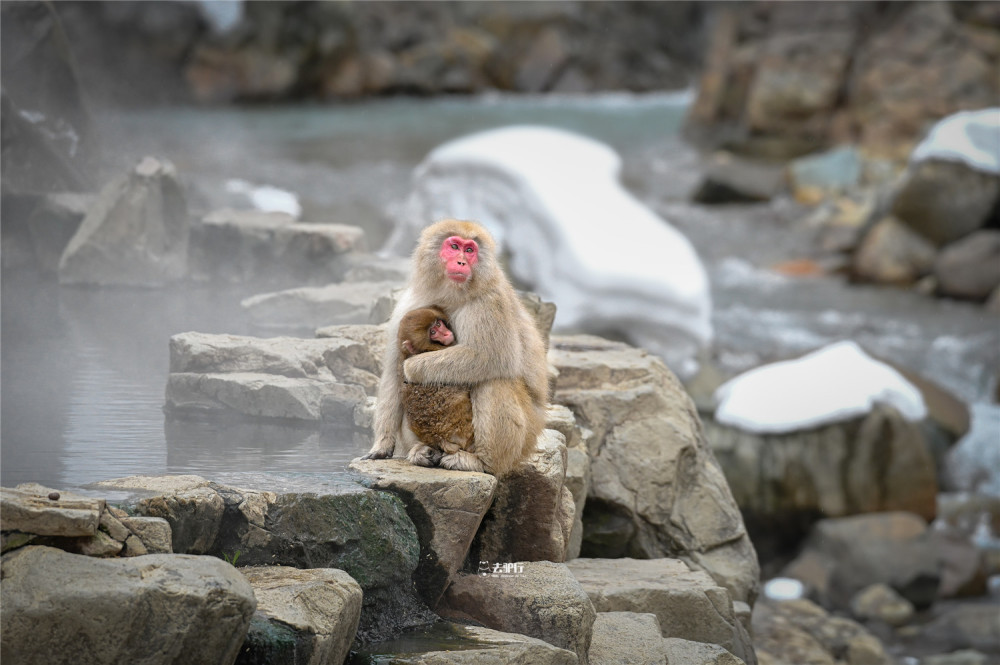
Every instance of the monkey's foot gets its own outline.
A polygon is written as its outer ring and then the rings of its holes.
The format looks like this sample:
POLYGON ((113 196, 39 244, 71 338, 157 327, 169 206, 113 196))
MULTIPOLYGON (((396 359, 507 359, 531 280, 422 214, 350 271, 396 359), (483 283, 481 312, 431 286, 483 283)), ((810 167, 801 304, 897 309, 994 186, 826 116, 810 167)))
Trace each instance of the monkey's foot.
POLYGON ((442 459, 441 452, 425 445, 418 444, 411 448, 406 458, 414 465, 429 467, 437 466, 438 462, 442 459))
POLYGON ((391 448, 387 450, 374 447, 369 452, 369 453, 361 457, 362 460, 391 458, 393 455, 393 451, 391 448))
POLYGON ((461 450, 452 454, 444 455, 440 461, 440 466, 447 469, 465 471, 484 472, 484 467, 477 455, 461 450))

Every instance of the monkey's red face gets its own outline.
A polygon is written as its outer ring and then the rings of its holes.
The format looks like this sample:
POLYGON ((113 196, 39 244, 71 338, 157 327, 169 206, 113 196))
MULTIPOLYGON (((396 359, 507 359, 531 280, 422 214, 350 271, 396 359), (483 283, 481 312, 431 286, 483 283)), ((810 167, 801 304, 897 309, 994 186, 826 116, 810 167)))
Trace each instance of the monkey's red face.
POLYGON ((429 329, 429 336, 431 340, 440 344, 447 346, 454 342, 454 335, 441 319, 437 319, 431 326, 429 329))
POLYGON ((465 283, 472 275, 472 269, 478 261, 478 246, 475 241, 457 236, 451 236, 443 241, 439 255, 443 264, 446 276, 451 280, 457 283, 465 283))

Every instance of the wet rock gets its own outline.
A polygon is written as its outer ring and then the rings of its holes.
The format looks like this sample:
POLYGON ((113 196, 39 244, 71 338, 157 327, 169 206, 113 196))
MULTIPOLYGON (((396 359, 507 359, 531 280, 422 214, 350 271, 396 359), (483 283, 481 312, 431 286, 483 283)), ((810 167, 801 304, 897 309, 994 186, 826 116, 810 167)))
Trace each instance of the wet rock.
POLYGON ((723 158, 716 158, 711 162, 706 170, 703 181, 693 195, 693 201, 706 204, 718 204, 769 201, 785 189, 785 175, 782 166, 743 160, 730 156, 723 158))
MULTIPOLYGON (((282 566, 245 567, 239 570, 250 584, 257 602, 256 619, 268 622, 273 630, 291 629, 294 633, 293 647, 286 662, 319 663, 344 663, 358 627, 362 601, 362 589, 346 572, 334 569, 313 569, 303 570, 282 566)), ((257 631, 251 631, 241 651, 241 659, 245 662, 264 662, 269 641, 255 638, 255 633, 263 637, 270 633, 260 626, 257 631)))
POLYGON ((888 216, 877 223, 863 237, 853 256, 851 268, 852 276, 857 279, 863 281, 901 285, 911 285, 932 271, 935 262, 936 248, 931 242, 894 217, 888 216))
POLYGON ((754 608, 753 623, 755 643, 761 662, 776 665, 833 665, 840 662, 849 665, 891 665, 895 662, 888 654, 879 640, 859 624, 849 619, 833 616, 809 600, 793 600, 777 602, 763 600, 754 608))
POLYGON ((4 661, 29 663, 66 662, 67 653, 77 662, 126 662, 214 664, 234 662, 256 605, 251 587, 233 567, 217 558, 166 554, 111 560, 80 556, 45 547, 26 547, 3 556, 1 586, 4 600, 0 613, 4 635, 2 653, 4 661))
POLYGON ((46 536, 63 536, 68 537, 96 535, 105 504, 104 500, 68 493, 62 493, 59 501, 55 502, 47 498, 52 489, 35 484, 23 484, 13 488, 0 488, 0 512, 4 531, 15 531, 46 536))
POLYGON ((690 569, 684 562, 676 559, 637 560, 633 559, 583 559, 568 562, 568 566, 590 598, 598 612, 646 612, 656 614, 663 637, 675 637, 722 646, 749 665, 757 663, 749 636, 735 617, 730 593, 711 579, 705 572, 690 569))
POLYGON ((316 328, 329 325, 370 322, 377 299, 402 285, 397 282, 345 282, 319 287, 304 287, 271 293, 259 294, 243 300, 241 304, 256 325, 267 328, 316 328))
POLYGON ((472 570, 483 562, 490 563, 520 561, 565 561, 576 507, 571 492, 565 485, 567 452, 562 435, 553 430, 544 430, 539 437, 537 451, 518 467, 509 473, 498 483, 493 504, 487 512, 469 551, 469 559, 472 570))
POLYGON ((452 577, 464 563, 471 543, 487 510, 491 505, 497 485, 496 477, 483 473, 461 472, 416 466, 403 459, 369 460, 356 459, 350 463, 350 468, 371 477, 364 482, 368 487, 390 491, 399 496, 406 506, 407 513, 417 529, 421 552, 415 575, 416 584, 421 596, 430 607, 435 607, 452 577))
POLYGON ((698 663, 702 665, 744 665, 744 662, 722 647, 715 645, 676 638, 663 638, 662 642, 668 664, 681 663, 698 663))
POLYGON ((220 280, 238 283, 323 284, 338 281, 351 265, 349 258, 353 252, 366 250, 365 236, 361 228, 350 225, 297 222, 289 213, 223 209, 211 213, 192 226, 190 260, 192 277, 203 281, 220 280))
POLYGON ((512 562, 511 573, 492 574, 488 572, 464 573, 456 576, 446 592, 443 601, 447 613, 465 615, 494 630, 525 634, 576 653, 581 664, 586 664, 595 615, 594 607, 584 591, 565 564, 537 561, 533 562, 512 562))
POLYGON ((88 210, 96 198, 94 195, 69 192, 47 194, 31 213, 27 221, 28 229, 37 267, 44 273, 57 273, 60 259, 66 247, 78 229, 88 210))
POLYGON ((898 594, 894 589, 883 583, 877 583, 864 588, 852 597, 850 604, 852 614, 857 618, 864 621, 873 619, 881 621, 893 626, 899 626, 908 622, 914 614, 914 607, 910 602, 898 594))
POLYGON ((938 556, 924 520, 912 513, 893 512, 823 520, 817 522, 799 557, 786 567, 782 575, 799 579, 812 586, 823 606, 848 610, 851 598, 864 588, 877 583, 887 584, 918 609, 929 607, 935 601, 940 578, 938 556))
POLYGON ((584 530, 582 552, 585 556, 653 558, 676 556, 709 573, 717 583, 728 589, 734 599, 752 603, 759 589, 759 566, 735 500, 703 435, 696 409, 680 383, 660 360, 639 349, 591 336, 554 337, 550 359, 560 372, 553 401, 569 406, 581 425, 594 433, 588 441, 592 478, 583 518, 584 530))
POLYGON ((1000 195, 1000 175, 980 171, 958 161, 938 159, 930 159, 910 165, 893 203, 892 214, 940 247, 960 239, 981 228, 989 218, 1000 195))
POLYGON ((655 614, 627 612, 598 612, 593 627, 593 633, 589 653, 589 665, 662 665, 665 661, 663 640, 658 620, 655 614))
POLYGON ((985 301, 1000 284, 1000 230, 980 230, 944 247, 934 263, 934 275, 937 280, 937 291, 940 295, 969 300, 985 301))
POLYGON ((63 252, 58 268, 60 284, 118 285, 157 287, 187 277, 190 222, 185 198, 174 168, 168 161, 147 157, 129 172, 113 180, 105 186, 63 252))

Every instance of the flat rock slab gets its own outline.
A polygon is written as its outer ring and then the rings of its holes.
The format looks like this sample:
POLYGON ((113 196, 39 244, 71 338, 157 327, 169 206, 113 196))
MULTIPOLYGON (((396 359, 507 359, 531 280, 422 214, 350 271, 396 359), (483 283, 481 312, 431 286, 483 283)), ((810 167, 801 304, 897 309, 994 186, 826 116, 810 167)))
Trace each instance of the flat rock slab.
POLYGON ((416 466, 403 459, 369 460, 356 459, 349 464, 351 469, 369 476, 363 484, 371 488, 391 491, 402 499, 408 515, 416 527, 420 543, 420 561, 414 576, 418 590, 430 607, 434 608, 452 577, 464 563, 469 547, 486 512, 492 503, 497 483, 496 477, 483 473, 466 472, 416 466))
MULTIPOLYGON (((589 654, 590 665, 663 665, 667 663, 659 622, 655 614, 647 613, 618 612, 599 612, 593 626, 593 634, 589 654)), ((671 660, 671 664, 684 662, 671 660)))
POLYGON ((650 612, 658 617, 663 637, 675 637, 722 646, 748 664, 756 662, 750 638, 734 614, 732 601, 727 590, 717 584, 704 571, 693 571, 682 561, 675 559, 636 560, 632 559, 584 559, 571 560, 567 565, 593 603, 597 612, 650 612))
POLYGON ((337 283, 316 287, 302 287, 275 292, 260 294, 244 299, 240 304, 250 315, 253 322, 259 326, 271 328, 313 328, 341 324, 363 324, 372 323, 372 314, 377 301, 401 286, 402 282, 353 282, 337 283))
POLYGON ((215 557, 163 554, 117 559, 99 559, 67 553, 53 548, 31 546, 7 554, 2 559, 0 623, 4 639, 0 643, 0 660, 6 663, 143 663, 151 665, 181 663, 212 665, 234 662, 257 604, 251 587, 235 568, 215 557))
POLYGON ((38 535, 71 537, 96 535, 105 504, 105 500, 59 491, 57 500, 49 498, 56 490, 35 484, 23 484, 13 488, 0 488, 0 517, 4 531, 16 531, 38 535))
MULTIPOLYGON (((362 603, 362 590, 359 584, 344 571, 336 569, 301 569, 282 566, 262 566, 239 569, 252 587, 257 601, 257 617, 267 620, 277 632, 289 627, 295 633, 290 662, 301 663, 344 663, 358 627, 362 603)), ((271 645, 265 640, 249 640, 240 654, 256 662, 263 662, 271 645), (260 660, 253 660, 253 651, 259 651, 260 660)), ((270 631, 250 632, 265 635, 270 631)))
POLYGON ((663 638, 663 650, 670 665, 745 665, 744 661, 738 658, 728 651, 720 646, 676 638, 663 638))
POLYGON ((450 613, 469 617, 493 629, 529 635, 559 647, 576 653, 581 664, 586 664, 595 614, 594 606, 565 564, 542 561, 530 562, 510 562, 497 573, 485 569, 475 574, 469 573, 456 575, 446 592, 442 602, 450 613))

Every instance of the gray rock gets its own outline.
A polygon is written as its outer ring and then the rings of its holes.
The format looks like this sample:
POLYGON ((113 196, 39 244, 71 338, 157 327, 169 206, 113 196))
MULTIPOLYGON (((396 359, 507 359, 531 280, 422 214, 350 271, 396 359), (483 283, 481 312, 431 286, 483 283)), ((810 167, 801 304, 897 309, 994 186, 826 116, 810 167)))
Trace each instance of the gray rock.
POLYGON ((48 498, 54 490, 37 484, 23 484, 13 488, 0 488, 0 513, 4 531, 13 531, 48 536, 92 536, 96 535, 105 504, 104 500, 60 491, 58 501, 48 498))
POLYGON ((693 201, 708 204, 718 204, 768 201, 780 193, 785 187, 785 175, 782 166, 750 161, 727 155, 723 158, 716 158, 708 166, 703 181, 693 195, 693 201))
POLYGON ((826 193, 839 192, 846 192, 858 186, 862 176, 862 161, 858 149, 853 146, 841 146, 825 152, 811 155, 794 160, 787 167, 789 180, 793 188, 812 188, 826 193))
POLYGON ((937 292, 942 295, 958 298, 985 301, 1000 284, 1000 231, 989 229, 974 232, 944 247, 934 263, 934 274, 937 280, 937 292))
POLYGON ((85 217, 88 209, 96 199, 95 195, 70 192, 47 194, 32 213, 27 222, 31 242, 38 267, 45 273, 56 273, 63 253, 85 217))
POLYGON ((400 286, 400 282, 344 282, 318 287, 302 287, 271 293, 256 295, 243 300, 241 304, 256 325, 267 328, 316 328, 329 325, 359 323, 369 323, 372 319, 373 310, 378 300, 400 286))
POLYGON ((935 262, 936 248, 930 241, 892 216, 888 216, 880 221, 866 233, 852 257, 851 272, 854 277, 863 281, 901 285, 910 285, 931 272, 935 262))
POLYGON ((488 572, 458 574, 446 592, 443 602, 448 613, 461 613, 494 630, 525 634, 576 653, 582 665, 586 665, 595 615, 594 607, 584 591, 565 564, 538 561, 534 562, 505 562, 512 564, 512 572, 495 574, 488 572))
POLYGON ((350 463, 350 468, 371 477, 364 483, 369 487, 391 491, 403 500, 408 514, 416 527, 421 549, 420 561, 415 572, 416 586, 425 602, 431 607, 435 607, 451 578, 464 563, 470 546, 485 513, 492 503, 497 483, 496 477, 484 473, 462 472, 416 466, 403 459, 369 460, 356 459, 350 463))
POLYGON ((971 649, 994 655, 1000 654, 1000 614, 995 601, 952 604, 937 609, 933 620, 921 626, 919 637, 943 651, 963 649, 971 649))
POLYGON ((914 608, 912 604, 887 585, 883 583, 877 583, 864 588, 852 597, 850 604, 852 615, 861 620, 868 620, 873 619, 881 621, 893 626, 899 626, 908 622, 914 614, 914 608))
POLYGON ((658 620, 655 614, 627 612, 598 612, 594 623, 592 639, 589 652, 589 665, 664 665, 668 662, 664 653, 663 641, 658 620))
POLYGON ((30 664, 75 663, 184 663, 212 665, 234 663, 256 605, 251 587, 232 566, 214 557, 162 554, 134 558, 105 560, 81 556, 46 547, 26 547, 3 556, 1 582, 3 604, 0 613, 3 636, 0 656, 5 662, 30 664))
POLYGON ((186 277, 190 222, 185 199, 173 166, 167 162, 147 157, 128 173, 115 179, 104 188, 63 252, 58 268, 60 284, 75 284, 147 286, 160 286, 186 277))
POLYGON ((584 559, 569 561, 568 566, 589 596, 598 612, 629 612, 652 613, 657 616, 663 637, 675 637, 722 646, 749 665, 757 663, 749 636, 735 616, 729 591, 717 584, 703 571, 690 569, 684 562, 676 559, 637 560, 633 559, 584 559))
MULTIPOLYGON (((257 618, 271 623, 276 630, 291 628, 295 634, 294 644, 289 662, 302 663, 344 663, 358 627, 362 602, 362 589, 346 572, 334 569, 312 569, 304 570, 282 566, 243 567, 240 571, 252 586, 257 602, 257 618)), ((260 642, 249 638, 241 651, 241 658, 254 662, 264 662, 268 654, 260 648, 260 642)))
POLYGON ((971 649, 964 649, 946 654, 935 654, 927 656, 921 660, 922 665, 988 665, 989 661, 989 657, 985 654, 971 649))
POLYGON ((946 245, 970 234, 983 226, 990 215, 1000 195, 1000 176, 976 170, 961 162, 938 159, 929 159, 910 166, 893 203, 892 211, 894 215, 939 246, 946 245))
POLYGON ((359 227, 337 224, 301 223, 286 213, 226 209, 213 212, 193 226, 191 234, 191 269, 193 277, 206 281, 218 279, 232 282, 301 283, 323 284, 338 281, 350 266, 348 257, 352 252, 366 250, 365 232, 359 227))
POLYGON ((134 536, 138 538, 147 553, 169 553, 173 552, 172 541, 172 534, 169 522, 165 519, 154 517, 129 516, 121 518, 122 522, 134 536))
POLYGON ((538 449, 531 457, 505 476, 497 486, 493 503, 483 520, 470 549, 469 558, 474 569, 483 561, 489 563, 523 561, 565 561, 574 517, 575 506, 570 490, 565 487, 567 451, 561 434, 553 430, 543 430, 538 440, 538 449))
POLYGON ((563 405, 550 405, 546 428, 555 430, 563 435, 567 446, 567 453, 565 487, 570 491, 574 502, 573 522, 567 547, 566 560, 577 558, 580 554, 583 538, 583 513, 591 482, 590 458, 584 438, 591 436, 589 431, 584 432, 578 425, 571 411, 563 405))
POLYGON ((722 647, 715 645, 676 638, 662 638, 662 646, 669 665, 745 665, 744 662, 722 647))
POLYGON ((592 479, 583 518, 584 534, 582 553, 586 556, 652 558, 676 556, 707 572, 736 599, 752 603, 759 589, 759 565, 736 502, 704 436, 695 406, 678 380, 659 359, 640 349, 594 337, 554 337, 550 358, 560 372, 553 401, 569 406, 580 425, 594 433, 588 440, 592 479))

